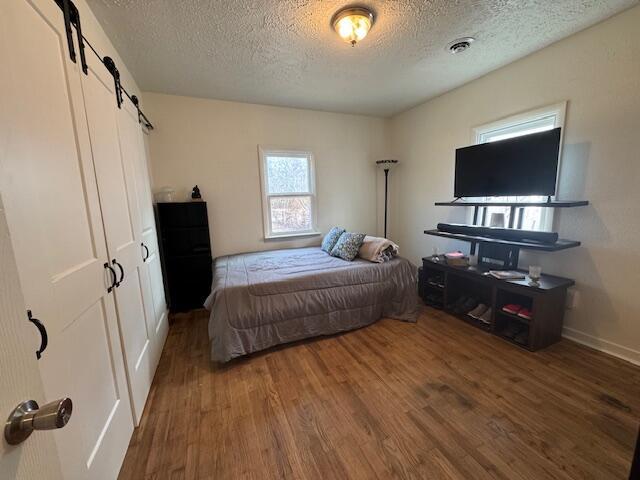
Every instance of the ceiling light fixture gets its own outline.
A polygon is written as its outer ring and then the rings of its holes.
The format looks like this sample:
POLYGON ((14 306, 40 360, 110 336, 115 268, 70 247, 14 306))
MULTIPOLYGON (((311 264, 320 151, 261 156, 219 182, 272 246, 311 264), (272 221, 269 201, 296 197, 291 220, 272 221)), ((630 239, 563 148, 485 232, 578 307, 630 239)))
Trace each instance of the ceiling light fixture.
POLYGON ((456 54, 461 53, 469 49, 471 45, 475 40, 473 37, 465 37, 463 38, 459 38, 448 44, 447 48, 452 54, 456 54))
POLYGON ((374 22, 374 15, 370 10, 360 7, 347 7, 337 12, 332 19, 332 25, 337 34, 345 41, 349 43, 353 46, 367 35, 374 22))

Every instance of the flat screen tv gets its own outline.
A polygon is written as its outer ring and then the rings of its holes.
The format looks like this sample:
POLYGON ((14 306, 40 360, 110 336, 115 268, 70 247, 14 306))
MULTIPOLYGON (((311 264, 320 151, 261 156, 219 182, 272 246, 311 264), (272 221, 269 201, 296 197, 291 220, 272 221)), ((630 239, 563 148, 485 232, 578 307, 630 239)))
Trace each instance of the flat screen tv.
POLYGON ((559 127, 554 129, 504 140, 456 149, 455 179, 454 192, 455 197, 555 195, 561 131, 559 127))

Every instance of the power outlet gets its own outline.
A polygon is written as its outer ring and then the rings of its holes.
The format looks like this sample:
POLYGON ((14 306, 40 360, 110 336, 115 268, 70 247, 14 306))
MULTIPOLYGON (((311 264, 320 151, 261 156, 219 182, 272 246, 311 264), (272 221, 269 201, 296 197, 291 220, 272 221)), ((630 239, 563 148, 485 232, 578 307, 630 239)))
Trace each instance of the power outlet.
POLYGON ((566 304, 565 308, 568 309, 573 309, 577 308, 579 303, 580 295, 579 291, 574 289, 568 289, 567 291, 566 304))

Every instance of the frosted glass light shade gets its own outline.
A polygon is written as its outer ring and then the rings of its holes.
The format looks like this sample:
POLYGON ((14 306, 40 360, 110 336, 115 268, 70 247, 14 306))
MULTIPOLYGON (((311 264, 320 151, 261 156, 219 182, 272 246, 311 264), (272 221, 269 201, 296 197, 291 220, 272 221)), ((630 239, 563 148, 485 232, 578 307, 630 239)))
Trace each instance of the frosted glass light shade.
POLYGON ((345 41, 349 43, 353 46, 367 35, 372 26, 374 21, 374 17, 372 12, 364 8, 355 7, 353 8, 347 8, 337 12, 332 21, 333 27, 338 35, 345 41))

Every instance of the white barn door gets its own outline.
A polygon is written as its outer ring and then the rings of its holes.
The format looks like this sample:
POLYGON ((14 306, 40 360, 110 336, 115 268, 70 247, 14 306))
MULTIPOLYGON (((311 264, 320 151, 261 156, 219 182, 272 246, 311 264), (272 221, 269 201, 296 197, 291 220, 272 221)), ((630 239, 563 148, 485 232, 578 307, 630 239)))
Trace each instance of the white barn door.
MULTIPOLYGON (((161 354, 168 330, 168 320, 162 273, 159 255, 156 228, 144 140, 136 109, 131 102, 126 101, 122 106, 118 116, 118 124, 122 155, 126 162, 133 166, 134 188, 137 199, 139 218, 139 232, 141 240, 142 258, 142 264, 139 268, 143 299, 147 322, 148 337, 151 342, 151 352, 150 361, 154 371, 161 354)), ((131 182, 127 181, 128 189, 131 182)))
POLYGON ((106 69, 97 57, 90 55, 87 59, 88 75, 80 74, 84 96, 92 150, 98 185, 98 190, 111 266, 117 271, 119 284, 115 290, 116 305, 135 422, 139 423, 157 364, 152 357, 153 329, 148 323, 144 305, 141 271, 144 255, 135 178, 135 166, 131 145, 133 141, 130 129, 119 130, 119 117, 124 114, 117 106, 113 76, 106 69))
POLYGON ((75 404, 72 419, 65 428, 50 433, 56 441, 64 477, 68 479, 111 479, 116 478, 133 429, 133 424, 113 294, 106 291, 112 280, 104 265, 108 259, 95 174, 88 135, 78 65, 70 61, 61 11, 52 0, 2 0, 0 4, 0 48, 2 104, 0 108, 0 184, 26 306, 48 329, 49 345, 38 363, 47 400, 69 396, 75 404))

